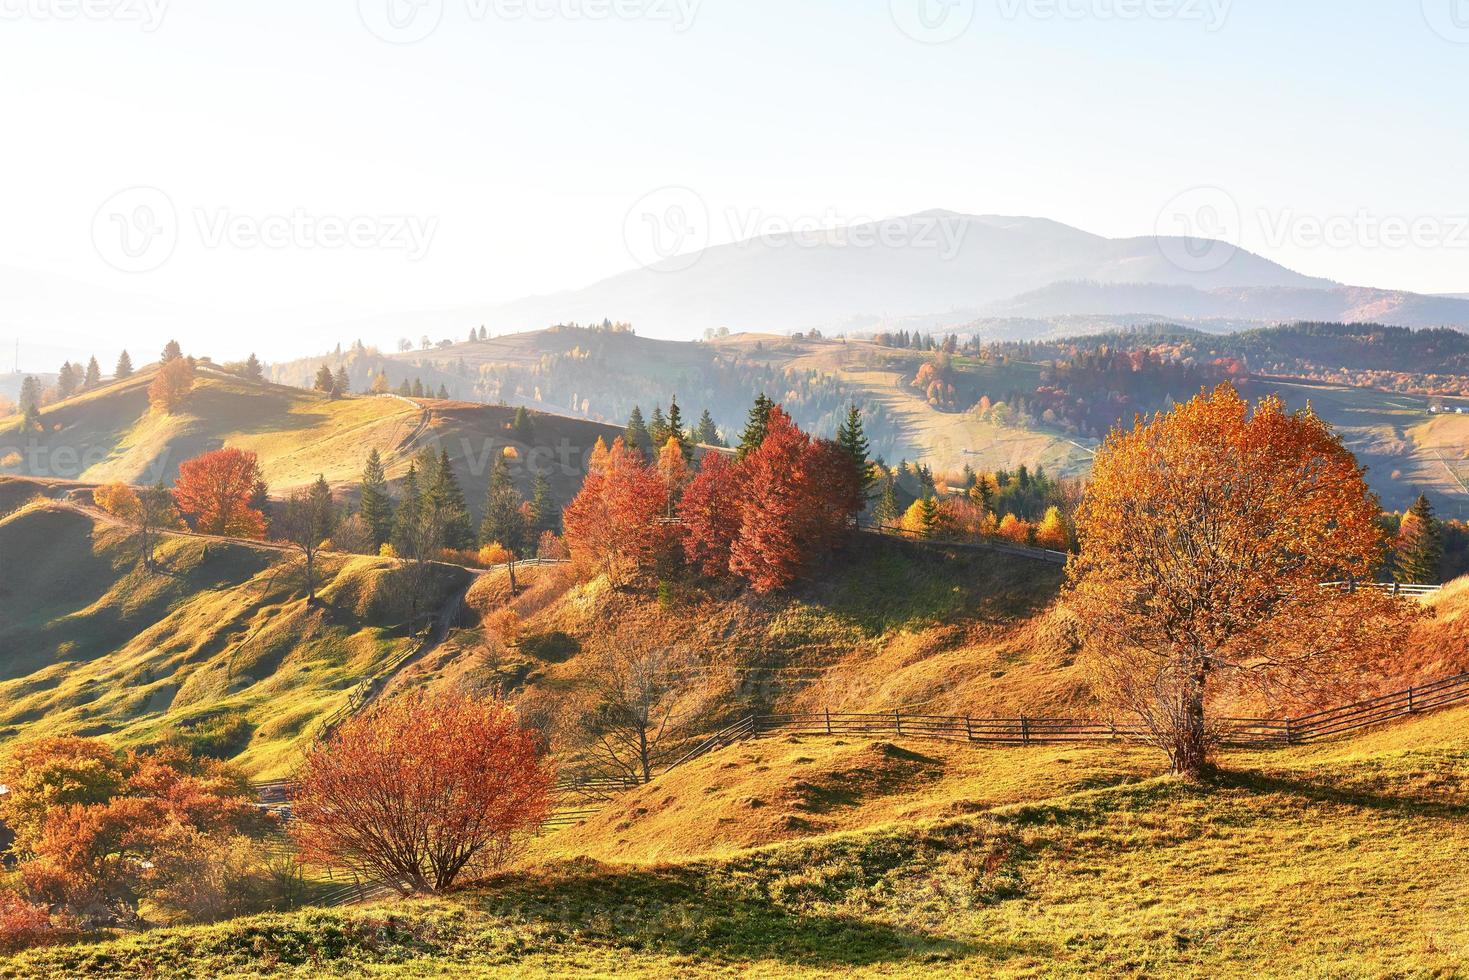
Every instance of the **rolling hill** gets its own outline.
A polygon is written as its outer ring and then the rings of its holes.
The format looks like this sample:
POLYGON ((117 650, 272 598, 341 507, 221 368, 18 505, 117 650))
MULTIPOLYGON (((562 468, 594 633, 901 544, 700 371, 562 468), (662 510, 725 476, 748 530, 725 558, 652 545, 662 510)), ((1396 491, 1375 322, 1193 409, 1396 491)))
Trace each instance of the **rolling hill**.
POLYGON ((48 478, 138 483, 171 482, 181 462, 202 452, 226 446, 256 453, 271 493, 283 494, 323 476, 335 487, 350 490, 358 482, 368 450, 378 448, 390 479, 400 478, 423 448, 446 449, 472 508, 479 505, 495 454, 506 448, 513 449, 512 474, 527 493, 533 479, 532 466, 546 473, 557 500, 568 501, 580 484, 587 458, 597 438, 615 436, 620 430, 587 421, 544 414, 533 414, 530 434, 517 433, 512 426, 513 408, 431 399, 414 401, 393 396, 330 398, 320 393, 272 383, 249 381, 203 365, 195 389, 184 408, 172 416, 149 409, 147 392, 155 367, 47 407, 42 411, 43 432, 23 432, 18 416, 0 420, 0 473, 48 478))

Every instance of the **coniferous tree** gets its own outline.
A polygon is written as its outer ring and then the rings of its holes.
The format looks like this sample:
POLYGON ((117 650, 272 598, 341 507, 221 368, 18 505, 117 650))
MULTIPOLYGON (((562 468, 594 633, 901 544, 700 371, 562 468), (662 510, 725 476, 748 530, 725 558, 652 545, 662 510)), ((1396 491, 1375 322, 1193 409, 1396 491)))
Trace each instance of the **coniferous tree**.
POLYGON ((411 396, 412 392, 410 384, 406 378, 401 383, 397 392, 400 396, 407 397, 411 396))
POLYGON ((83 380, 83 388, 90 389, 97 387, 101 381, 100 367, 94 355, 89 360, 83 380))
POLYGON ((412 464, 404 478, 394 523, 391 542, 393 549, 400 557, 409 558, 414 556, 417 531, 422 515, 423 503, 416 463, 412 464))
POLYGON ((479 335, 478 339, 481 341, 484 341, 488 339, 488 333, 485 326, 481 325, 479 329, 479 335))
POLYGON ((338 395, 345 395, 350 393, 350 378, 344 366, 339 366, 333 375, 333 392, 338 395))
POLYGON ((543 473, 538 473, 534 480, 530 505, 530 511, 534 539, 538 540, 545 531, 559 531, 559 515, 547 476, 543 473))
POLYGON ((380 454, 374 447, 369 453, 364 467, 361 490, 361 515, 372 536, 375 550, 390 540, 393 529, 393 504, 380 454))
POLYGON ((415 378, 411 389, 413 398, 421 398, 425 397, 425 392, 421 379, 415 378))
POLYGON ((66 399, 75 393, 79 385, 78 379, 70 362, 64 362, 58 373, 57 387, 56 391, 58 400, 66 399))
POLYGON ((651 437, 639 407, 635 405, 630 415, 624 434, 624 444, 647 454, 651 449, 651 437))
POLYGON ((134 369, 130 356, 125 349, 120 355, 115 368, 114 375, 115 379, 120 380, 124 380, 132 375, 134 369))
POLYGON ((884 481, 883 489, 873 513, 873 520, 880 527, 890 526, 896 524, 900 517, 900 513, 896 490, 896 480, 893 476, 884 481))
POLYGON ((865 435, 859 409, 852 403, 844 420, 837 430, 837 443, 850 459, 856 472, 864 503, 870 494, 876 479, 872 473, 869 455, 869 443, 865 435))
POLYGON ((693 435, 694 442, 703 445, 717 446, 721 445, 718 432, 709 410, 705 409, 702 413, 693 435))
POLYGON ((433 469, 433 478, 424 494, 425 504, 436 509, 440 516, 443 546, 455 550, 472 548, 476 542, 471 519, 463 493, 454 472, 446 449, 442 448, 433 469))
POLYGON ((751 409, 737 449, 737 457, 742 460, 763 442, 768 429, 770 413, 775 403, 761 391, 751 409))
POLYGON ((334 379, 333 374, 329 366, 322 364, 319 368, 316 374, 313 387, 318 392, 330 393, 334 388, 334 379))
POLYGON ((1420 494, 1403 518, 1394 546, 1394 576, 1396 581, 1403 584, 1437 584, 1443 551, 1441 533, 1430 503, 1426 495, 1420 494))
POLYGON ((445 385, 441 382, 436 397, 441 400, 447 400, 449 397, 449 393, 445 385))
POLYGON ((648 428, 650 442, 649 455, 662 447, 666 442, 669 435, 669 428, 661 407, 655 405, 648 428))
POLYGON ((523 406, 518 406, 514 414, 512 422, 512 429, 520 441, 528 443, 533 437, 533 423, 529 411, 523 406))
POLYGON ((166 344, 162 352, 160 360, 164 364, 182 357, 182 351, 179 343, 175 340, 170 340, 166 344))
POLYGON ((263 375, 263 368, 261 363, 253 351, 245 361, 243 370, 244 376, 247 380, 258 381, 262 379, 263 375))
POLYGON ((692 458, 692 446, 683 424, 681 410, 674 395, 671 399, 666 423, 667 427, 667 437, 664 441, 665 444, 668 438, 675 440, 686 461, 692 458))

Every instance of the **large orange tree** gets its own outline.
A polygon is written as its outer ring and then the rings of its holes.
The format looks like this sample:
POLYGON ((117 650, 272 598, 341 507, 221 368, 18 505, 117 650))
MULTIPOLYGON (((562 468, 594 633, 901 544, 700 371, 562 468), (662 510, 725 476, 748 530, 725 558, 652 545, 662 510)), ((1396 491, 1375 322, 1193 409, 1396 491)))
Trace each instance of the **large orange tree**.
POLYGON ((194 518, 196 530, 202 533, 261 539, 265 533, 264 514, 250 504, 263 477, 255 453, 232 448, 224 448, 202 454, 181 463, 173 494, 179 510, 194 518))
POLYGON ((549 812, 554 773, 542 755, 536 734, 521 726, 510 709, 497 702, 479 701, 457 691, 429 692, 418 690, 380 701, 343 723, 328 739, 313 748, 298 771, 289 831, 307 858, 332 866, 346 866, 371 879, 389 882, 405 892, 444 890, 466 871, 491 871, 502 865, 521 836, 538 828, 549 812))
POLYGON ((1252 406, 1227 384, 1127 430, 1115 430, 1098 453, 1076 525, 1082 553, 1069 565, 1067 600, 1079 621, 1101 692, 1116 708, 1139 715, 1178 773, 1196 778, 1204 772, 1217 729, 1205 709, 1216 694, 1249 689, 1287 700, 1349 689, 1365 662, 1391 647, 1407 615, 1395 600, 1374 591, 1322 586, 1329 581, 1370 580, 1384 555, 1379 503, 1363 481, 1363 469, 1326 423, 1308 410, 1291 412, 1274 396, 1252 406))

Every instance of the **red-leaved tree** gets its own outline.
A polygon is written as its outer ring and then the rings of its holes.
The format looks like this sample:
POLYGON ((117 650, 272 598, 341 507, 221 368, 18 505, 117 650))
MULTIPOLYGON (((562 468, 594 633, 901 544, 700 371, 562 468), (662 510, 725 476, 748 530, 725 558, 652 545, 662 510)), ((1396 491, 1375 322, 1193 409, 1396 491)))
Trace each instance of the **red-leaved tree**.
POLYGON ((195 529, 202 533, 262 539, 265 533, 264 513, 250 505, 256 486, 263 479, 255 453, 232 448, 226 448, 202 454, 181 464, 173 495, 180 510, 194 519, 195 529))
POLYGON ((803 496, 810 491, 812 482, 809 474, 811 443, 809 436, 798 429, 779 405, 770 410, 764 441, 742 461, 744 490, 740 529, 731 546, 730 570, 748 581, 757 591, 766 592, 781 588, 792 582, 808 557, 806 550, 810 543, 806 530, 813 504, 803 496))
POLYGON ((613 584, 622 584, 631 576, 654 565, 667 536, 658 521, 666 509, 666 485, 656 469, 646 463, 639 451, 627 447, 619 437, 608 451, 599 439, 581 490, 563 512, 564 538, 574 557, 587 560, 605 574, 613 584))
POLYGON ((742 468, 723 453, 708 452, 704 455, 698 474, 685 489, 679 505, 678 514, 683 523, 682 543, 686 557, 708 576, 721 576, 729 573, 731 549, 741 527, 741 499, 743 492, 742 468))
POLYGON ((328 740, 313 749, 298 772, 289 830, 306 859, 350 868, 370 879, 388 882, 405 893, 443 890, 466 871, 493 871, 510 856, 517 835, 538 828, 549 812, 554 773, 542 756, 535 734, 520 725, 511 710, 499 702, 477 701, 458 691, 431 693, 419 689, 377 703, 340 725, 328 740))

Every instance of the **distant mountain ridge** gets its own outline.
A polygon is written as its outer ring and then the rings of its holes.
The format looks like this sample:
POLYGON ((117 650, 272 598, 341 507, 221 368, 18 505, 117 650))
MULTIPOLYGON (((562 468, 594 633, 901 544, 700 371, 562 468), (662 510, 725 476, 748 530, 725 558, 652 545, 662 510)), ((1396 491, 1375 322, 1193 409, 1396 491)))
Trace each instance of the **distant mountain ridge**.
POLYGON ((1106 238, 1045 218, 966 214, 935 210, 817 233, 768 235, 711 247, 617 274, 582 288, 508 302, 377 318, 349 327, 347 331, 409 323, 453 337, 470 325, 485 323, 494 333, 532 329, 559 322, 628 321, 644 336, 687 340, 724 327, 733 332, 860 331, 903 323, 941 330, 988 317, 1036 318, 1141 316, 1182 320, 1206 319, 1245 325, 1302 320, 1374 321, 1395 325, 1469 327, 1469 301, 1453 295, 1434 296, 1348 285, 1304 275, 1229 243, 1171 237, 1106 238), (898 228, 897 236, 884 239, 883 228, 898 228))

